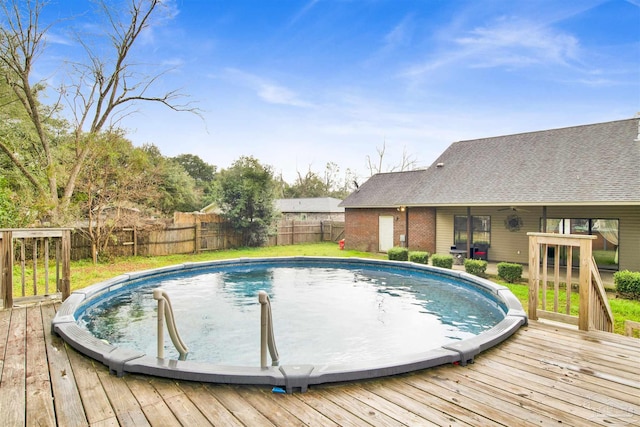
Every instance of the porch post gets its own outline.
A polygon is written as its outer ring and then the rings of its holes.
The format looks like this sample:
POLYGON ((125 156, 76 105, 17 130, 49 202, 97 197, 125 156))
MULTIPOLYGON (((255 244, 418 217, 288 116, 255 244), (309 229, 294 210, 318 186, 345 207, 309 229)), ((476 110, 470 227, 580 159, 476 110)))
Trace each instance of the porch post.
POLYGON ((467 206, 467 258, 470 259, 472 258, 471 252, 472 236, 472 227, 471 208, 467 206))
POLYGON ((409 246, 409 209, 408 205, 405 209, 405 246, 408 250, 409 246))

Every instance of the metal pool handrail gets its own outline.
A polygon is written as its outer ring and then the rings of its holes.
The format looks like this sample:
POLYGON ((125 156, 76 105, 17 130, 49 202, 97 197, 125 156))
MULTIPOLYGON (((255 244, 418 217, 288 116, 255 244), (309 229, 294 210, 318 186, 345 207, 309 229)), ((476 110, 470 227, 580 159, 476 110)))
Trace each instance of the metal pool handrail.
POLYGON ((189 350, 180 337, 175 324, 172 308, 168 294, 162 289, 157 288, 153 290, 153 298, 158 301, 157 336, 157 358, 164 358, 164 333, 163 329, 164 325, 164 319, 166 318, 167 327, 171 340, 178 351, 180 355, 179 360, 185 360, 189 350))
POLYGON ((261 341, 260 346, 261 368, 267 368, 267 345, 272 361, 272 366, 279 366, 279 355, 276 347, 273 329, 272 314, 270 300, 268 294, 264 291, 259 291, 259 301, 261 305, 261 341))

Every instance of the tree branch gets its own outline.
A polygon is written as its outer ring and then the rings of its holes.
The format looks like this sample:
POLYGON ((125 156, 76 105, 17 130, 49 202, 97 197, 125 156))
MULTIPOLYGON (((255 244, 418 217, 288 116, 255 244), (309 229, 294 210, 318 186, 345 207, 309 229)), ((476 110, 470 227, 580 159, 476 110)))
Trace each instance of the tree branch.
POLYGON ((46 192, 30 171, 26 167, 14 154, 4 142, 0 140, 0 148, 7 156, 11 161, 21 172, 38 192, 38 193, 42 195, 46 194, 46 192))

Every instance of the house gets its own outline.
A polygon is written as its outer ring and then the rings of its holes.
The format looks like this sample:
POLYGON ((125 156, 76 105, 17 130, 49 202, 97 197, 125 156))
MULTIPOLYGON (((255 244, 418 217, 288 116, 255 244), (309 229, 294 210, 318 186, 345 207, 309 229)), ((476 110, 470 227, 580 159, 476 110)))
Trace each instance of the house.
POLYGON ((548 232, 596 235, 593 247, 598 268, 640 270, 640 117, 624 120, 480 139, 455 142, 426 170, 375 174, 344 200, 346 248, 368 251, 385 251, 394 245, 437 253, 464 253, 467 257, 479 249, 485 259, 526 264, 528 260, 528 232, 548 232))
POLYGON ((342 201, 339 199, 328 197, 320 198, 304 198, 282 199, 275 199, 276 210, 282 214, 282 219, 288 221, 336 221, 340 222, 344 221, 344 215, 345 209, 339 205, 342 201))

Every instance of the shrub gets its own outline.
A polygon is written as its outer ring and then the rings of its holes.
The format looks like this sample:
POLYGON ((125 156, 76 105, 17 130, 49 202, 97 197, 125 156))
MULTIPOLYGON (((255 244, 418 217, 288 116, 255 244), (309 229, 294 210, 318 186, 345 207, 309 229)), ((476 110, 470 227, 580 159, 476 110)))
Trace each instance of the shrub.
POLYGON ((422 264, 426 264, 428 263, 429 253, 424 251, 413 251, 409 252, 409 261, 422 264))
POLYGON ((487 261, 475 259, 464 259, 464 268, 467 273, 482 277, 487 276, 485 274, 488 263, 487 261))
POLYGON ((514 283, 521 280, 523 270, 523 266, 519 264, 504 262, 499 262, 497 266, 498 277, 505 281, 509 283, 514 283))
POLYGON ((614 281, 617 293, 621 296, 629 299, 640 300, 640 272, 632 272, 628 270, 624 270, 614 273, 614 281))
POLYGON ((408 256, 409 253, 407 248, 401 247, 392 247, 394 248, 390 248, 387 252, 389 261, 390 260, 403 261, 407 261, 409 257, 408 256))
POLYGON ((446 268, 451 269, 453 265, 453 256, 451 255, 434 254, 431 258, 432 258, 432 265, 436 267, 446 268))

